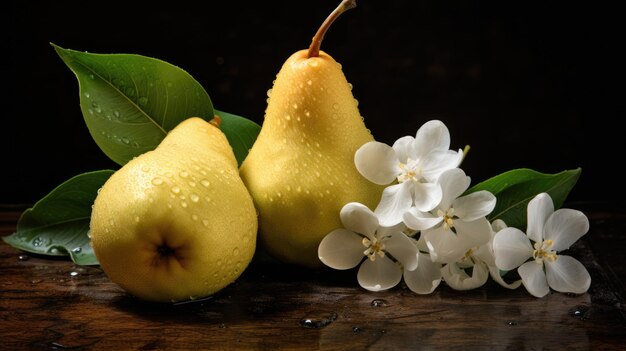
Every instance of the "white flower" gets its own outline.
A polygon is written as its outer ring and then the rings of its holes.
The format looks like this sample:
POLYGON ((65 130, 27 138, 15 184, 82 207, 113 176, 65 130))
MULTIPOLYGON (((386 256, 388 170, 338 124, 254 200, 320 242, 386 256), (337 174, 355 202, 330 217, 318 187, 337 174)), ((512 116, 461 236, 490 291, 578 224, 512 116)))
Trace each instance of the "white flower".
POLYGON ((490 225, 486 217, 495 207, 496 199, 494 195, 487 191, 478 191, 465 196, 459 197, 469 187, 470 178, 465 175, 464 171, 458 168, 454 168, 443 173, 439 178, 438 182, 442 190, 442 198, 440 204, 430 212, 423 212, 413 206, 404 216, 404 223, 411 229, 420 230, 433 260, 442 263, 453 263, 460 259, 471 249, 490 241, 490 225))
POLYGON ((587 218, 582 212, 571 209, 560 209, 555 212, 552 198, 546 193, 541 193, 529 202, 527 210, 527 235, 515 228, 504 228, 496 234, 493 245, 496 265, 501 270, 511 270, 517 268, 523 284, 532 296, 543 297, 549 293, 550 288, 560 292, 565 292, 581 294, 587 291, 590 285, 591 279, 587 270, 580 262, 569 256, 556 254, 567 249, 589 230, 589 222, 587 218))
MULTIPOLYGON (((419 251, 418 256, 418 260, 417 267, 412 270, 405 268, 403 275, 405 283, 409 289, 418 294, 430 294, 439 286, 442 277, 441 270, 442 265, 431 260, 428 253, 419 251)), ((416 246, 422 246, 422 240, 418 241, 411 239, 416 246)))
POLYGON ((521 280, 508 284, 501 276, 499 270, 495 265, 495 259, 493 251, 493 238, 496 232, 507 226, 502 220, 495 220, 490 227, 490 241, 473 249, 468 250, 462 258, 456 262, 448 264, 442 268, 441 272, 443 278, 450 287, 457 290, 468 290, 480 287, 485 284, 489 275, 495 281, 502 286, 511 289, 515 289, 521 285, 521 280), (466 272, 471 266, 471 276, 466 272))
POLYGON ((384 190, 381 201, 375 211, 383 226, 392 226, 401 222, 403 215, 412 205, 422 211, 428 211, 435 207, 441 199, 441 189, 435 182, 444 171, 457 167, 463 158, 462 150, 457 151, 449 150, 450 142, 450 137, 448 129, 441 121, 433 120, 424 124, 417 132, 416 137, 406 136, 399 139, 391 146, 375 141, 366 143, 355 152, 355 164, 358 171, 367 179, 377 184, 386 185, 397 180, 397 184, 389 186, 384 190))
POLYGON ((418 264, 417 249, 408 236, 402 232, 405 226, 387 227, 380 226, 378 217, 368 208, 362 204, 353 202, 345 205, 340 212, 341 221, 345 228, 336 229, 323 238, 318 248, 318 254, 321 261, 329 267, 342 270, 353 268, 363 261, 358 271, 357 278, 360 285, 367 290, 376 291, 385 290, 393 287, 399 283, 402 277, 403 269, 414 270, 418 264), (393 257, 394 261, 389 256, 393 257))

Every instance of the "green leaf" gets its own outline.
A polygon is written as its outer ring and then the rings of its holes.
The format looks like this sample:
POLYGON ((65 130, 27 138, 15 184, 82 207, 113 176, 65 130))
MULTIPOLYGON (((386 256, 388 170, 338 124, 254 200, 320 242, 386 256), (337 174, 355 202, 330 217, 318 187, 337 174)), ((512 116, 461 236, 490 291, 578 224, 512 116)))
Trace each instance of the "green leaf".
POLYGON ((555 174, 545 174, 529 169, 516 169, 500 174, 478 184, 467 190, 466 194, 481 190, 487 190, 494 194, 497 199, 496 207, 488 217, 490 221, 501 219, 509 226, 524 230, 526 227, 528 202, 539 193, 546 192, 553 198, 555 209, 560 208, 581 175, 581 168, 563 171, 555 174))
POLYGON ((114 172, 113 170, 101 170, 78 175, 61 184, 40 200, 31 208, 26 210, 19 219, 16 232, 9 236, 3 237, 3 240, 13 247, 29 252, 51 256, 70 256, 75 263, 81 265, 98 265, 97 260, 90 245, 88 235, 91 212, 91 207, 96 197, 98 190, 114 172))
POLYGON ((179 67, 157 59, 133 54, 95 54, 65 49, 52 44, 58 55, 75 74, 79 82, 80 104, 83 116, 92 137, 103 152, 116 163, 123 165, 135 156, 154 149, 172 128, 189 117, 199 117, 209 121, 214 115, 212 103, 206 91, 193 77, 179 67))
POLYGON ((239 165, 240 166, 254 143, 262 127, 250 120, 236 115, 221 111, 215 110, 215 114, 221 118, 220 128, 227 138, 234 152, 239 165))

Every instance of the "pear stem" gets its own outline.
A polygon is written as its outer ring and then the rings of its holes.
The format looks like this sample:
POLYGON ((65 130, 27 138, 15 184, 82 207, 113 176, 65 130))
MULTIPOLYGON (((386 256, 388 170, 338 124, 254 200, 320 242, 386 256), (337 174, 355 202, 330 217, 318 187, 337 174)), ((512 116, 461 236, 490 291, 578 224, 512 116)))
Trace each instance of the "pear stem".
POLYGON ((314 57, 318 57, 319 55, 321 44, 325 34, 328 30, 331 25, 335 20, 338 17, 345 11, 356 7, 356 0, 343 0, 338 6, 326 19, 322 24, 313 38, 310 46, 308 50, 308 58, 314 57))

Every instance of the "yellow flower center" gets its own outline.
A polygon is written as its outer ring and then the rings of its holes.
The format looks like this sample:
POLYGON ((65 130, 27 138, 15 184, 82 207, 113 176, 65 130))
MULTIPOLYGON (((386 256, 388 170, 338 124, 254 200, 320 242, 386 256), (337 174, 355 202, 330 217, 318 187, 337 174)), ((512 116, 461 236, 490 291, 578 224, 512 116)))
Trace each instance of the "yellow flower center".
POLYGON ((555 262, 558 257, 555 251, 550 249, 553 244, 553 240, 546 240, 542 242, 538 242, 534 244, 533 259, 538 263, 543 263, 544 259, 550 262, 555 262))
POLYGON ((422 172, 421 168, 417 167, 414 161, 408 158, 406 165, 405 163, 399 163, 399 167, 402 172, 397 178, 398 182, 401 183, 409 181, 419 182, 422 178, 422 172))
POLYGON ((385 246, 383 240, 379 240, 377 237, 372 240, 364 236, 362 243, 367 249, 362 253, 366 256, 372 261, 376 261, 376 256, 382 257, 381 258, 385 256, 385 250, 384 252, 385 246))
POLYGON ((444 230, 448 230, 454 228, 454 224, 453 220, 454 216, 454 210, 452 207, 445 210, 440 210, 442 209, 437 210, 437 216, 442 217, 443 219, 443 226, 444 230))

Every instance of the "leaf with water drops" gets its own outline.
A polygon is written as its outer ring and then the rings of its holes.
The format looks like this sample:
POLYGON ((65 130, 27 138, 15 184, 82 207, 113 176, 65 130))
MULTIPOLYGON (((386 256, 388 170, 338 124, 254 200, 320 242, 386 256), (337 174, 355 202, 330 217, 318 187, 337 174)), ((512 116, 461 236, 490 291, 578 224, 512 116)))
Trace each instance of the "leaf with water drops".
POLYGON ((79 82, 80 104, 83 116, 92 137, 103 152, 116 163, 123 165, 135 156, 154 149, 172 128, 189 117, 199 117, 210 121, 214 115, 212 103, 206 91, 190 74, 178 67, 158 59, 132 54, 96 54, 66 49, 52 44, 58 55, 75 74, 79 82))
POLYGON ((233 150, 239 165, 241 165, 255 141, 261 129, 259 125, 252 121, 236 115, 221 111, 215 110, 215 114, 221 118, 222 122, 220 128, 227 138, 233 150))
POLYGON ((26 210, 19 219, 16 232, 9 236, 3 237, 3 240, 13 247, 29 252, 50 256, 70 256, 75 263, 81 265, 98 265, 97 260, 89 242, 88 232, 92 205, 95 200, 98 190, 115 171, 109 170, 101 170, 78 175, 61 184, 40 200, 31 208, 26 210))
POLYGON ((548 193, 552 198, 556 209, 561 207, 580 176, 581 168, 567 170, 554 174, 541 173, 531 169, 517 169, 502 173, 478 184, 467 190, 466 194, 481 190, 487 190, 496 196, 497 202, 495 208, 488 217, 490 221, 501 219, 509 226, 525 230, 527 218, 527 206, 529 201, 538 194, 544 192, 548 193))

